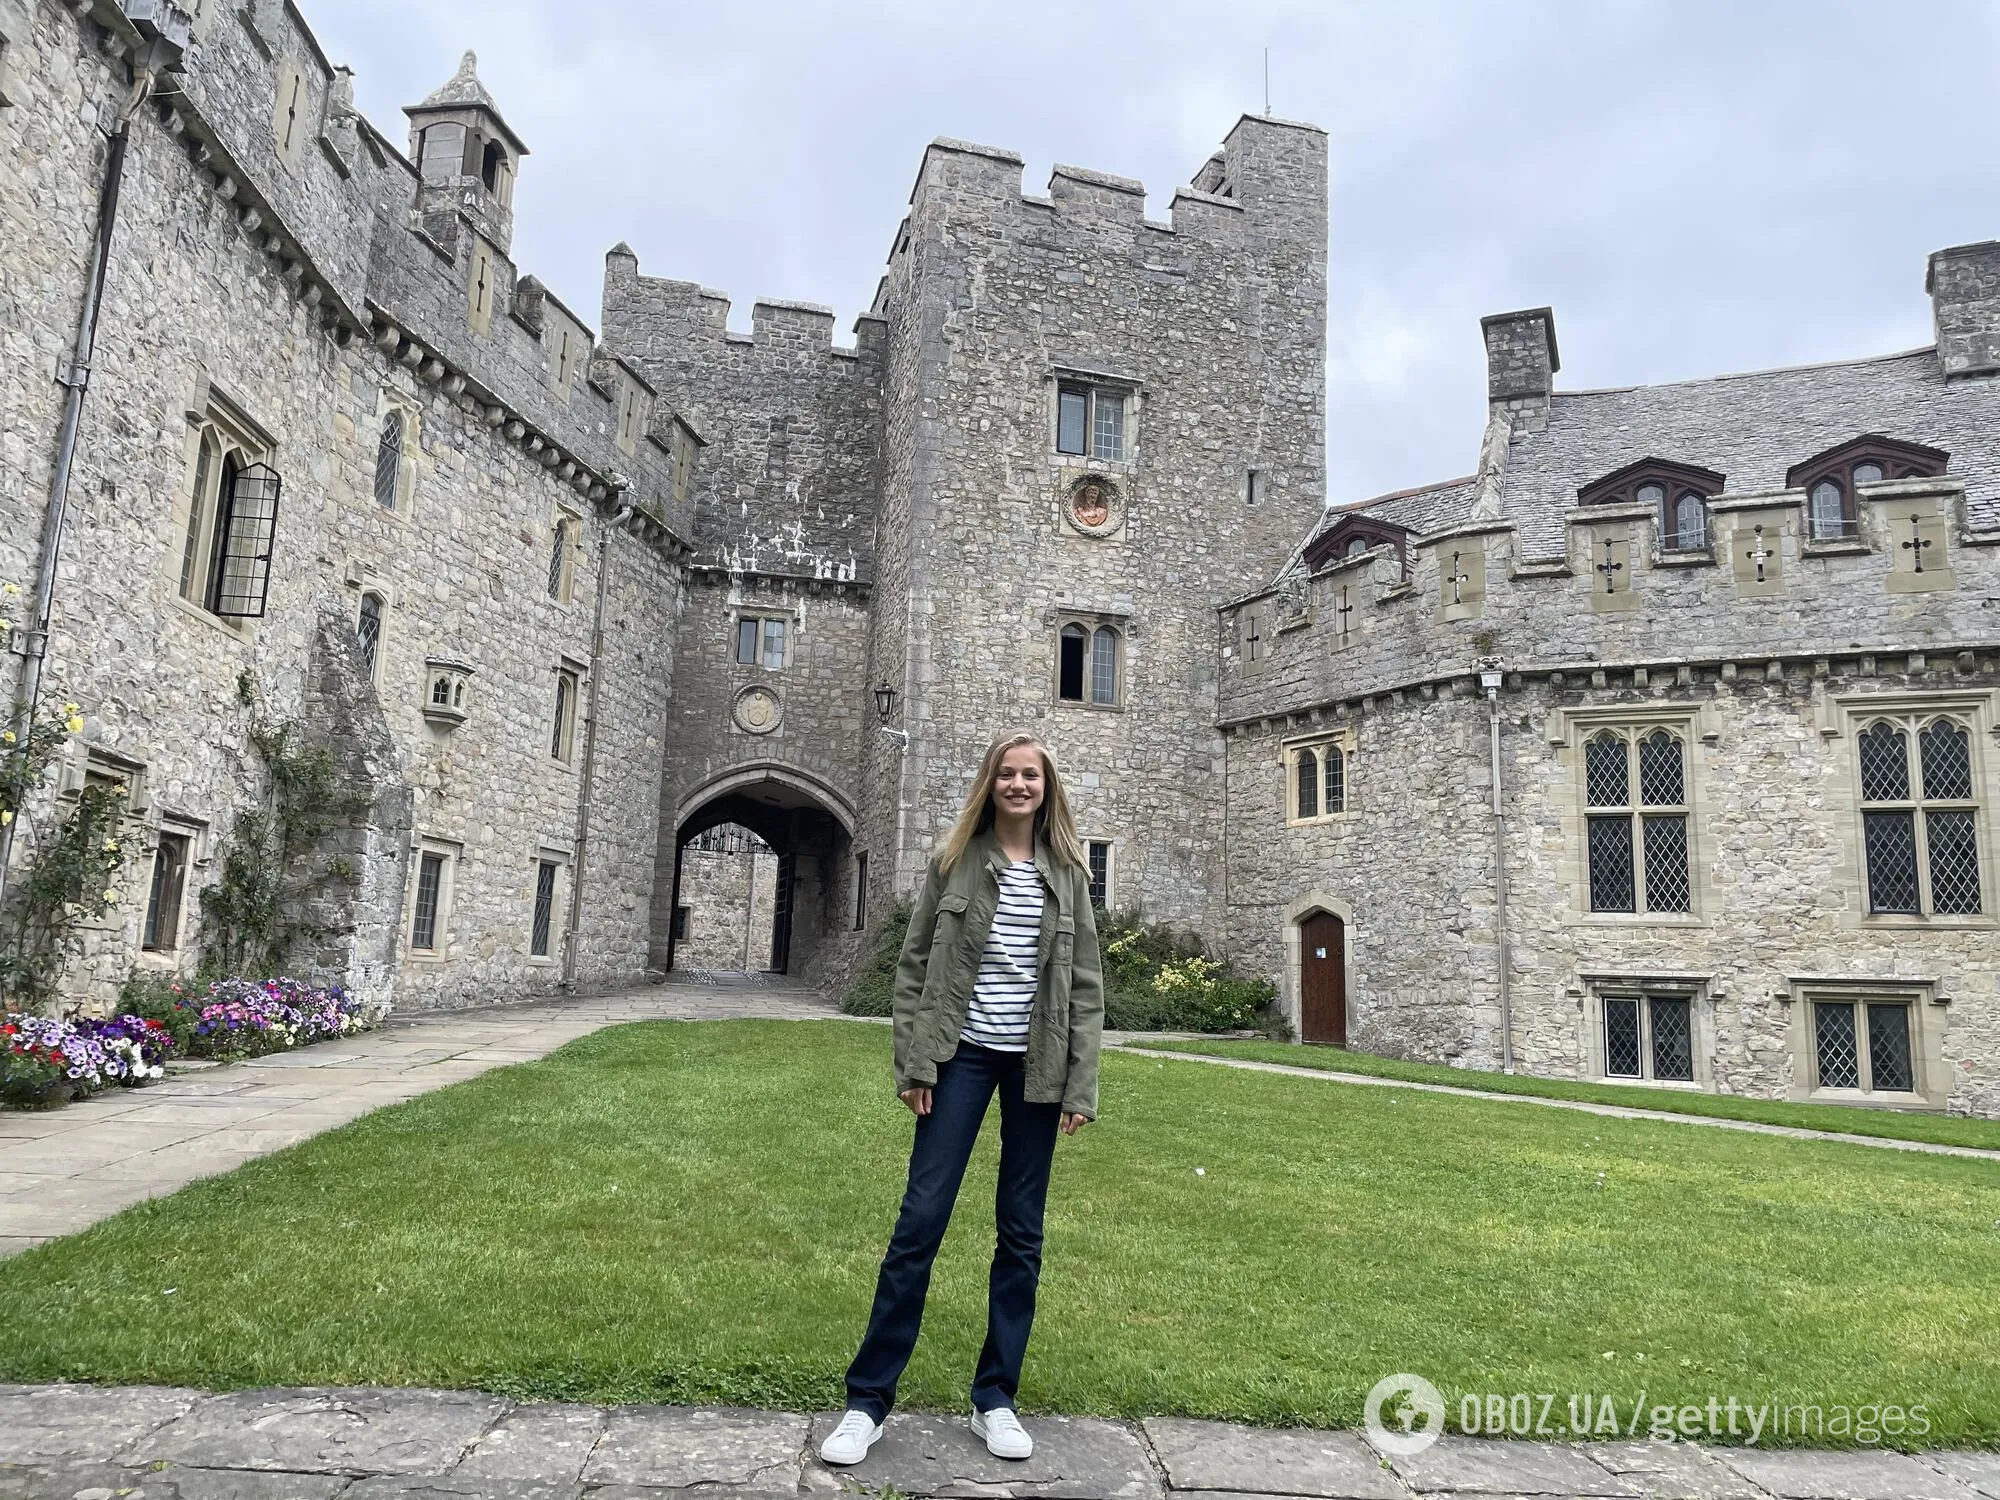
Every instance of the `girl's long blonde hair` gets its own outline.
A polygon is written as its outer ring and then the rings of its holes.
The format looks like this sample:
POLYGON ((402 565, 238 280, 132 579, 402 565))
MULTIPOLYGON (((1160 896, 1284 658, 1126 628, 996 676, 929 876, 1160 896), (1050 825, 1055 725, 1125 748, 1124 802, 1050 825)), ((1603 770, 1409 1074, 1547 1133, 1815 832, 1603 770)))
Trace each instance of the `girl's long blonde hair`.
POLYGON ((939 853, 940 869, 948 875, 974 838, 993 826, 995 815, 992 793, 1002 759, 1008 751, 1023 745, 1033 745, 1041 754, 1045 788, 1043 801, 1036 811, 1034 824, 1036 839, 1045 842, 1057 860, 1081 869, 1087 867, 1061 777, 1052 751, 1033 734, 1017 730, 997 737, 985 754, 960 813, 939 853))

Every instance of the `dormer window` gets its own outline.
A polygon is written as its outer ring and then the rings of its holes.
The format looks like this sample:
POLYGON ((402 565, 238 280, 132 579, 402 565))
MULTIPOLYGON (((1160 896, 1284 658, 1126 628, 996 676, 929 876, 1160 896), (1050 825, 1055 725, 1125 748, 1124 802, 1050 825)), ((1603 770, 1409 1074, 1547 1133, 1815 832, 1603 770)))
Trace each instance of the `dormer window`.
POLYGON ((1606 475, 1577 491, 1580 504, 1590 506, 1630 505, 1647 507, 1655 518, 1662 551, 1691 551, 1708 545, 1706 502, 1724 490, 1724 475, 1701 467, 1650 457, 1606 475))
POLYGON ((1363 556, 1379 548, 1387 549, 1393 553, 1401 570, 1407 571, 1407 530, 1392 523, 1360 515, 1351 515, 1335 521, 1307 544, 1304 555, 1308 571, 1315 571, 1329 564, 1363 556))
POLYGON ((1857 486, 1896 479, 1934 477, 1944 473, 1950 456, 1946 451, 1869 433, 1795 465, 1786 475, 1787 487, 1806 491, 1810 534, 1813 540, 1838 540, 1858 535, 1857 486))

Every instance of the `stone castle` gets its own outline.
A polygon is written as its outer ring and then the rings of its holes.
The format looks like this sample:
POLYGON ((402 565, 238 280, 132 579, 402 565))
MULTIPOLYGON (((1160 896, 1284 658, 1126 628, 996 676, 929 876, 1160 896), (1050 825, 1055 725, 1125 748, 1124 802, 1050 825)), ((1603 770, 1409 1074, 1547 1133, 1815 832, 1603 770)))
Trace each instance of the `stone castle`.
POLYGON ((75 978, 105 996, 128 968, 189 969, 232 822, 264 793, 257 731, 291 723, 333 747, 344 809, 317 902, 318 969, 407 1008, 632 981, 676 964, 678 913, 720 877, 718 830, 747 828, 770 848, 768 963, 822 981, 843 975, 948 824, 992 733, 1024 724, 1060 753, 1102 901, 1189 928, 1278 987, 1303 1038, 1476 1066, 1738 1093, 2000 1114, 2000 439, 2000 245, 1963 246, 1931 257, 1937 345, 1890 357, 1651 388, 1565 392, 1548 309, 1486 318, 1490 414, 1470 476, 1330 508, 1324 482, 1328 147, 1315 127, 1245 115, 1155 221, 1137 181, 1066 166, 1028 195, 1018 155, 948 139, 926 148, 874 302, 841 345, 825 307, 758 301, 741 333, 721 292, 647 274, 625 245, 607 254, 598 331, 510 259, 514 185, 527 153, 467 58, 393 141, 354 111, 351 84, 285 0, 0 0, 0 284, 6 499, 0 574, 51 606, 12 632, 16 689, 82 704, 86 725, 41 797, 50 810, 93 781, 122 790, 137 852, 75 978))

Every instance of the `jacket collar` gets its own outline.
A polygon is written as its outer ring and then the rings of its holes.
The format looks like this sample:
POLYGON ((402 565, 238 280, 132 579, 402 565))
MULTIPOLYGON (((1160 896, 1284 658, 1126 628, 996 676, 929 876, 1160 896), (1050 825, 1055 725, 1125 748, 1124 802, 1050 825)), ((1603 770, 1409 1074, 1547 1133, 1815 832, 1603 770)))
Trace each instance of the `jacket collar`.
MULTIPOLYGON (((996 873, 1009 862, 993 829, 989 828, 975 836, 971 847, 996 873)), ((1033 860, 1045 884, 1052 889, 1057 888, 1055 859, 1045 839, 1038 836, 1035 841, 1033 860)))

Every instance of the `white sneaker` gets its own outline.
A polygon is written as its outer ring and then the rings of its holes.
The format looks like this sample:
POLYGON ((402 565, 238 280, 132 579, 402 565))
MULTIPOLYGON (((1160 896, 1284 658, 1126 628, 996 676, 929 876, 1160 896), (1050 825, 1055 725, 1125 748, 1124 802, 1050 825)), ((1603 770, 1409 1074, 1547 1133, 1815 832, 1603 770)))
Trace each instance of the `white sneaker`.
POLYGON ((982 1412, 975 1409, 971 1419, 971 1431, 984 1439, 990 1452, 997 1457, 1008 1459, 1027 1459, 1033 1453, 1033 1441, 1021 1425, 1013 1409, 1003 1407, 982 1412))
POLYGON ((873 1443, 881 1437, 884 1428, 863 1411, 849 1408, 837 1426, 820 1445, 819 1456, 823 1462, 835 1465, 849 1465, 863 1461, 873 1443))

